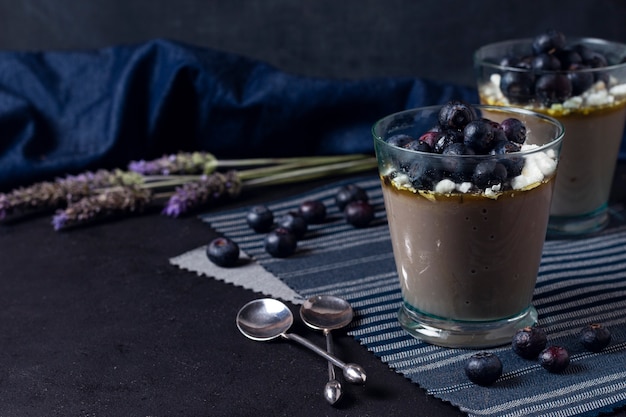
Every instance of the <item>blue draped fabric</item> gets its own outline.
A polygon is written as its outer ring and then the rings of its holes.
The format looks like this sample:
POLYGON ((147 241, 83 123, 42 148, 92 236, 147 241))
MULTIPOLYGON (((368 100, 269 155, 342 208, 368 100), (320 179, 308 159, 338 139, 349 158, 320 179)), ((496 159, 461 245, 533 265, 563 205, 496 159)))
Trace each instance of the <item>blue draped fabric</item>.
MULTIPOLYGON (((32 182, 99 168, 125 167, 132 160, 156 158, 168 153, 203 150, 224 158, 374 153, 370 130, 376 120, 390 113, 418 106, 444 103, 451 99, 462 99, 475 104, 478 100, 475 88, 426 79, 389 77, 355 80, 313 78, 284 72, 265 63, 234 54, 161 39, 144 43, 83 51, 0 52, 0 190, 32 182)), ((626 141, 622 142, 620 157, 626 159, 626 141)))
POLYGON ((267 64, 234 54, 163 40, 154 40, 143 44, 120 46, 88 51, 1 52, 0 60, 0 189, 90 169, 124 167, 132 160, 157 158, 169 152, 202 150, 214 153, 219 158, 314 155, 374 152, 369 128, 377 119, 389 113, 416 106, 442 103, 452 98, 476 102, 478 97, 472 88, 413 78, 382 78, 359 80, 320 79, 286 73, 267 64))

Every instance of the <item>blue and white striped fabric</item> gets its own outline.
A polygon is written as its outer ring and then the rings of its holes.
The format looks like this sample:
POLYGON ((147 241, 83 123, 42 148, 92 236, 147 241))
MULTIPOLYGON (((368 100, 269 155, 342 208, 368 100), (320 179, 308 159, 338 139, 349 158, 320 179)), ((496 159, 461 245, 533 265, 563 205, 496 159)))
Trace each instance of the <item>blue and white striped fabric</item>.
POLYGON ((334 294, 349 299, 358 314, 348 332, 392 368, 426 390, 429 394, 450 402, 471 416, 593 416, 626 404, 626 226, 618 224, 597 236, 576 240, 547 241, 534 298, 542 326, 548 331, 549 343, 565 346, 571 354, 571 364, 564 374, 549 374, 537 362, 519 358, 506 346, 491 350, 499 355, 504 365, 504 375, 492 387, 482 387, 469 383, 463 372, 464 361, 475 351, 443 348, 426 344, 408 335, 400 327, 396 318, 401 298, 378 177, 372 176, 352 181, 366 189, 377 210, 377 218, 370 228, 356 229, 346 224, 334 203, 334 195, 341 182, 268 205, 277 215, 296 209, 305 199, 318 199, 327 204, 329 221, 324 224, 311 226, 306 238, 299 243, 297 254, 287 259, 272 258, 263 251, 263 235, 253 234, 244 221, 246 208, 228 212, 208 214, 203 217, 216 230, 234 239, 247 254, 305 298, 318 294, 334 294), (602 322, 612 330, 613 341, 606 350, 598 354, 585 351, 577 341, 578 330, 588 322, 602 322))

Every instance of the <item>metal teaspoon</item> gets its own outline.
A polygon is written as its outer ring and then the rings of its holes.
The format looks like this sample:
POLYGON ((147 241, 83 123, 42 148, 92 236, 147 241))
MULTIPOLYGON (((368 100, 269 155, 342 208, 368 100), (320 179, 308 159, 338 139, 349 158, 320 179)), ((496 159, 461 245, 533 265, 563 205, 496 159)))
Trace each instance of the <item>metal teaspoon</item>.
POLYGON ((296 342, 309 349, 341 368, 347 381, 364 383, 366 378, 365 371, 357 364, 347 364, 317 346, 308 340, 294 333, 286 333, 293 323, 293 315, 287 306, 279 300, 268 298, 264 298, 251 301, 243 306, 239 311, 236 320, 237 327, 244 336, 256 341, 268 341, 279 337, 296 342))
MULTIPOLYGON (((322 330, 326 338, 327 352, 333 354, 333 343, 331 334, 331 330, 339 329, 348 325, 352 320, 354 316, 353 309, 347 301, 339 297, 331 295, 318 295, 310 298, 301 306, 300 315, 303 321, 310 327, 317 330, 322 330)), ((324 391, 324 398, 331 404, 335 403, 342 397, 342 388, 340 383, 336 378, 333 364, 328 361, 329 380, 326 385, 324 391)), ((356 382, 362 383, 365 380, 356 382)))

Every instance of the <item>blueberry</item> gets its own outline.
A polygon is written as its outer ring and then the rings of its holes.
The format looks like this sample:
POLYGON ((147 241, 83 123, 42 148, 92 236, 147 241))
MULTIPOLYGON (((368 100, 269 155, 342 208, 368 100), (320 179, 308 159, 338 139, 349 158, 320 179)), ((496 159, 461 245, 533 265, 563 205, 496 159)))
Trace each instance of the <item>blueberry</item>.
POLYGON ((272 211, 267 207, 263 205, 258 205, 251 208, 246 215, 246 219, 247 223, 255 232, 262 233, 269 231, 273 225, 274 220, 274 216, 272 211))
POLYGON ((440 135, 433 147, 433 151, 436 153, 442 153, 450 144, 464 141, 463 140, 462 132, 455 130, 451 129, 447 129, 440 133, 440 135))
POLYGON ((339 209, 343 211, 347 204, 353 201, 368 201, 369 199, 367 194, 365 190, 355 184, 348 184, 339 188, 339 189, 335 196, 335 202, 339 209))
POLYGON ((458 156, 463 155, 472 155, 476 153, 470 148, 469 148, 463 143, 456 142, 449 145, 443 150, 442 155, 450 157, 448 158, 443 158, 441 161, 443 169, 452 174, 461 174, 465 169, 464 162, 463 158, 458 158, 458 156))
POLYGON ((503 183, 508 176, 507 168, 501 163, 495 160, 491 159, 490 160, 480 161, 474 168, 474 172, 472 178, 472 180, 477 187, 487 187, 503 183))
POLYGON ((434 184, 441 180, 443 175, 441 171, 430 166, 422 161, 416 161, 405 170, 406 174, 408 175, 412 185, 417 189, 432 189, 434 184))
POLYGON ((500 89, 510 102, 516 104, 525 104, 531 102, 534 96, 533 92, 535 77, 532 73, 524 71, 507 71, 502 74, 500 82, 500 89))
POLYGON ((355 201, 346 205, 344 212, 345 220, 354 227, 359 228, 367 227, 375 217, 375 211, 372 205, 367 202, 363 201, 355 201))
POLYGON ((420 136, 419 141, 423 142, 427 144, 432 148, 430 149, 434 148, 436 142, 438 141, 442 134, 442 132, 437 130, 429 130, 420 136))
POLYGON ((583 64, 574 64, 569 67, 570 72, 567 73, 568 78, 569 78, 572 85, 572 95, 579 95, 583 93, 590 88, 591 88, 594 82, 594 77, 593 73, 584 70, 589 69, 589 67, 583 64))
POLYGON ((507 139, 504 132, 501 128, 499 123, 496 122, 489 119, 482 119, 492 127, 492 132, 493 130, 494 136, 493 143, 497 143, 498 141, 507 140, 507 139))
POLYGON ((568 366, 570 362, 570 357, 568 351, 564 347, 558 346, 553 345, 548 347, 542 351, 539 355, 539 362, 541 366, 547 370, 552 373, 560 373, 564 371, 568 366))
POLYGON ((298 209, 298 214, 309 224, 317 224, 321 223, 325 220, 327 212, 326 207, 324 203, 318 200, 309 200, 302 202, 298 209))
POLYGON ((464 143, 460 142, 455 142, 450 144, 441 152, 445 155, 475 155, 475 152, 471 148, 467 147, 464 143))
POLYGON ((583 60, 581 56, 578 52, 571 48, 567 48, 562 50, 554 52, 554 56, 560 61, 562 70, 568 70, 573 65, 578 65, 582 64, 583 60))
POLYGON ((422 140, 418 139, 410 142, 403 147, 406 149, 415 151, 426 152, 432 152, 433 150, 431 146, 426 142, 422 140))
POLYGON ((290 256, 296 251, 297 245, 297 240, 293 233, 282 227, 277 227, 266 235, 264 242, 264 248, 267 253, 274 257, 283 258, 290 256))
POLYGON ((301 216, 296 213, 291 212, 283 215, 276 221, 276 226, 284 228, 290 231, 297 239, 301 239, 306 233, 308 229, 308 225, 305 219, 301 216))
POLYGON ((478 385, 487 386, 492 385, 502 374, 503 368, 501 360, 495 354, 488 352, 480 352, 472 355, 465 364, 464 370, 466 375, 470 381, 478 385))
POLYGON ((551 54, 546 53, 542 53, 533 57, 532 66, 534 70, 543 71, 556 71, 561 69, 561 63, 559 59, 555 56, 551 54))
POLYGON ((524 55, 526 56, 522 56, 514 66, 516 68, 528 70, 532 69, 532 62, 534 55, 524 55))
POLYGON ((506 139, 510 141, 518 144, 522 144, 525 142, 527 135, 527 129, 524 123, 520 120, 516 118, 507 118, 500 123, 500 128, 504 133, 506 139))
POLYGON ((559 73, 548 73, 540 76, 537 80, 535 86, 535 93, 537 97, 544 105, 549 106, 555 103, 561 103, 570 97, 572 93, 572 84, 570 79, 565 74, 559 73))
POLYGON ((469 104, 456 100, 455 101, 451 101, 443 105, 439 111, 438 118, 439 123, 442 127, 456 129, 462 129, 470 122, 476 119, 477 116, 473 108, 469 104))
POLYGON ((520 57, 516 56, 511 55, 502 57, 498 64, 499 66, 504 67, 517 67, 517 66, 521 61, 520 57))
POLYGON ((611 343, 611 334, 609 330, 601 324, 595 323, 584 326, 579 335, 579 340, 585 349, 596 353, 601 351, 611 343))
POLYGON ((522 171, 525 164, 525 159, 521 156, 508 156, 499 160, 499 162, 506 168, 507 172, 507 178, 513 178, 520 175, 522 171))
POLYGON ((547 340, 547 336, 543 328, 536 326, 527 326, 517 331, 513 337, 512 342, 512 350, 521 357, 527 359, 536 359, 541 351, 546 348, 547 340))
POLYGON ((601 53, 596 51, 592 51, 590 55, 586 57, 586 58, 583 62, 584 64, 588 65, 592 68, 602 68, 608 66, 608 61, 606 57, 601 53))
POLYGON ((410 142, 414 140, 415 139, 410 136, 405 134, 396 134, 386 139, 386 143, 390 145, 399 147, 403 147, 410 142))
POLYGON ((550 29, 545 32, 535 37, 533 41, 532 46, 533 51, 536 55, 543 53, 552 53, 559 50, 564 49, 566 45, 566 39, 564 34, 554 29, 550 29))
POLYGON ((496 155, 500 155, 514 152, 518 152, 520 149, 520 145, 514 142, 504 139, 505 140, 500 140, 496 142, 491 151, 490 154, 496 155))
POLYGON ((464 139, 464 144, 468 147, 472 149, 478 154, 486 154, 492 148, 495 134, 494 135, 494 130, 491 124, 482 120, 476 120, 467 124, 463 131, 464 139))
POLYGON ((240 250, 237 244, 229 238, 223 237, 219 237, 212 240, 206 248, 206 254, 209 260, 215 264, 222 267, 230 267, 236 265, 239 259, 240 250))
POLYGON ((592 60, 594 55, 595 54, 593 50, 586 45, 582 44, 577 44, 572 47, 572 50, 579 54, 582 60, 582 63, 588 62, 592 60))

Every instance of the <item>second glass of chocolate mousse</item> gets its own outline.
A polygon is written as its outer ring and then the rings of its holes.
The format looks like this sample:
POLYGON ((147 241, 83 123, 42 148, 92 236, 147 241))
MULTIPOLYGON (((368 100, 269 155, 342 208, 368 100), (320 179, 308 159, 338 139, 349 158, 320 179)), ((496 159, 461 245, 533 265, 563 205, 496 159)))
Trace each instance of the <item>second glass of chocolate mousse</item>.
POLYGON ((562 124, 548 116, 521 109, 486 106, 470 106, 461 102, 451 102, 444 105, 413 109, 390 115, 378 121, 373 127, 375 148, 394 255, 403 301, 398 317, 402 327, 412 335, 429 343, 448 347, 477 348, 508 344, 517 329, 537 323, 537 312, 531 303, 542 254, 563 133, 562 124))
POLYGON ((567 38, 561 32, 550 30, 533 38, 504 41, 484 46, 475 52, 474 57, 480 101, 484 104, 521 107, 550 115, 562 122, 566 131, 548 228, 548 236, 564 237, 587 234, 603 229, 609 222, 608 202, 617 159, 626 121, 626 45, 593 38, 567 38))

